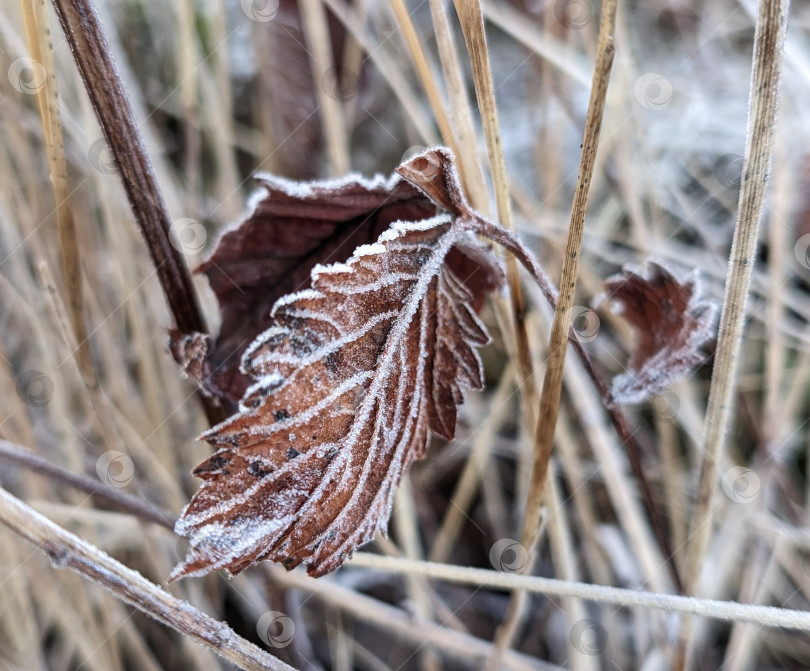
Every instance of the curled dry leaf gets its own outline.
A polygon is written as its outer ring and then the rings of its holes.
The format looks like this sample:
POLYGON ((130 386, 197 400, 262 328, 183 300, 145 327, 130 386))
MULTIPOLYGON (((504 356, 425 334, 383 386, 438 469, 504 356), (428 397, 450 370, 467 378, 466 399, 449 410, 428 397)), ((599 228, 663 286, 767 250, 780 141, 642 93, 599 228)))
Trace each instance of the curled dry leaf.
POLYGON ((705 359, 700 348, 714 337, 714 327, 718 309, 716 304, 702 297, 696 271, 682 282, 662 265, 649 261, 641 272, 626 269, 621 273, 605 281, 605 291, 598 302, 611 299, 634 328, 636 335, 636 343, 626 372, 614 377, 611 390, 614 400, 623 403, 639 403, 662 392, 676 380, 686 375, 705 359))
MULTIPOLYGON (((276 299, 270 325, 249 347, 242 358, 242 372, 256 380, 242 398, 239 412, 202 436, 220 449, 194 471, 204 482, 176 524, 176 532, 191 539, 189 556, 171 574, 172 579, 223 568, 235 574, 258 560, 276 560, 291 568, 304 561, 313 576, 333 570, 379 530, 385 532, 396 486, 408 464, 424 454, 430 434, 452 439, 463 390, 482 388, 482 370, 476 348, 488 343, 488 335, 476 315, 475 304, 500 281, 500 272, 489 251, 469 236, 476 223, 470 216, 436 215, 433 203, 431 217, 394 222, 371 244, 360 245, 346 262, 312 267, 310 288, 276 299)), ((409 184, 397 179, 365 185, 356 178, 338 183, 279 188, 259 204, 283 219, 325 219, 324 228, 334 233, 334 212, 342 201, 352 217, 367 216, 371 206, 363 198, 375 200, 377 223, 399 216, 404 211, 423 213, 424 203, 409 184), (329 204, 320 203, 314 194, 330 193, 329 204)), ((403 174, 433 196, 436 189, 462 202, 450 153, 437 148, 400 167, 403 174), (427 161, 442 168, 427 174, 419 169, 427 161)), ((253 273, 264 282, 265 267, 260 260, 251 272, 250 249, 229 251, 236 272, 240 252, 248 255, 246 274, 237 283, 248 287, 253 273)), ((347 245, 347 237, 316 234, 301 248, 347 245)), ((213 265, 206 269, 219 296, 225 284, 218 287, 213 265)), ((299 238, 279 226, 282 242, 299 238)))
POLYGON ((198 384, 206 392, 206 387, 202 383, 204 378, 205 360, 208 348, 209 336, 201 333, 183 334, 178 328, 169 328, 169 350, 175 360, 180 366, 183 373, 198 384))

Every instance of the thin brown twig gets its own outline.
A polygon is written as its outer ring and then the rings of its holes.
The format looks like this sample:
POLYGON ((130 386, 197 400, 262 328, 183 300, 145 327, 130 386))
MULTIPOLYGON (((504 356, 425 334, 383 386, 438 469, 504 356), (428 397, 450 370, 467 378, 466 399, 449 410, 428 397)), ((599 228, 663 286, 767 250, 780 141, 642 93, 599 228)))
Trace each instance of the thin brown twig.
MULTIPOLYGON (((164 293, 178 329, 185 334, 196 332, 206 333, 206 329, 188 269, 181 253, 171 242, 172 223, 144 144, 122 81, 105 36, 93 0, 53 0, 54 7, 112 154, 133 213, 146 243, 164 293)), ((224 418, 224 410, 200 394, 209 421, 214 424, 224 418)))
POLYGON ((48 460, 29 449, 11 442, 0 439, 0 459, 24 468, 55 481, 84 492, 116 509, 129 513, 141 519, 172 529, 174 524, 173 516, 142 498, 109 486, 93 478, 66 469, 48 460))
POLYGON ((47 554, 55 568, 69 568, 105 588, 122 600, 178 632, 191 638, 241 668, 250 671, 295 671, 290 666, 237 635, 230 627, 201 612, 188 603, 180 600, 93 546, 44 517, 0 487, 0 522, 12 531, 47 554))

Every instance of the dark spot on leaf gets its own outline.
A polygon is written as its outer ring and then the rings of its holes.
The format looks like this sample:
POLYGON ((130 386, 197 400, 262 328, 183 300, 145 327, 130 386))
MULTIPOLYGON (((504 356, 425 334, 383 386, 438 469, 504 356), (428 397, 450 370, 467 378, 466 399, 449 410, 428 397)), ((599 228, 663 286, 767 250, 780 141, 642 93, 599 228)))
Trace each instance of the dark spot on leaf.
POLYGON ((197 475, 208 473, 221 472, 226 473, 230 472, 223 468, 230 463, 230 459, 218 454, 213 455, 194 470, 194 474, 197 475))
MULTIPOLYGON (((287 311, 292 311, 298 307, 297 303, 292 303, 285 306, 285 313, 279 316, 279 320, 292 331, 304 331, 307 324, 305 320, 298 316, 288 314, 287 311)), ((301 336, 295 333, 291 334, 291 338, 301 338, 301 336)))
POLYGON ((283 420, 287 419, 291 416, 286 408, 273 412, 273 416, 276 422, 279 422, 283 420))
POLYGON ((324 364, 329 372, 334 375, 339 374, 340 370, 341 357, 339 352, 335 351, 330 353, 324 357, 324 364))
POLYGON ((291 460, 295 458, 300 455, 299 451, 291 447, 287 449, 287 458, 291 460))
POLYGON ((253 460, 249 465, 247 470, 249 474, 258 478, 262 478, 272 473, 274 469, 271 467, 265 468, 260 460, 253 460))
POLYGON ((219 443, 223 443, 229 445, 233 447, 238 447, 241 442, 242 438, 240 434, 231 435, 223 436, 219 443))
POLYGON ((415 252, 414 258, 419 265, 424 265, 430 260, 431 254, 429 250, 424 250, 422 249, 415 252))

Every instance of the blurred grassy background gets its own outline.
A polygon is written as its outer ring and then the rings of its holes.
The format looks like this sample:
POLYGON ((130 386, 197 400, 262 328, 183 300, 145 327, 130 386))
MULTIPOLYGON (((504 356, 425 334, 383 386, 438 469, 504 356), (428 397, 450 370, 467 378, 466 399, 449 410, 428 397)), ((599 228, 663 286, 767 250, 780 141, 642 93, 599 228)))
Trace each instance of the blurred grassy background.
MULTIPOLYGON (((5 0, 0 12, 0 149, 0 438, 31 448, 55 463, 135 494, 176 515, 197 486, 189 472, 209 451, 194 438, 207 427, 191 383, 182 379, 166 348, 170 315, 58 22, 51 21, 73 209, 85 282, 85 315, 99 392, 88 391, 77 369, 75 344, 67 334, 53 194, 35 94, 48 73, 29 58, 20 6, 5 0)), ((204 0, 168 3, 115 0, 98 6, 189 265, 194 267, 214 246, 218 232, 242 213, 256 169, 299 178, 332 177, 343 169, 389 173, 411 151, 445 141, 391 2, 328 0, 328 63, 315 58, 295 1, 204 0)), ((720 300, 740 185, 755 8, 751 0, 647 0, 620 4, 615 60, 586 230, 579 303, 590 307, 603 279, 624 265, 654 257, 683 273, 699 268, 706 293, 720 300)), ((810 597, 808 443, 810 228, 810 6, 794 1, 788 37, 776 149, 736 397, 737 415, 722 476, 717 525, 702 574, 702 596, 806 609, 810 597)), ((449 643, 456 631, 489 642, 504 613, 508 594, 391 575, 348 566, 313 586, 262 565, 229 582, 217 575, 168 588, 301 669, 464 669, 482 665, 477 647, 465 654, 449 643), (294 636, 282 644, 267 627, 267 612, 281 613, 294 624, 294 636), (425 619, 439 624, 428 640, 418 624, 425 619)), ((486 3, 487 33, 517 227, 553 277, 558 277, 578 162, 598 25, 598 3, 586 0, 486 3)), ((522 416, 508 349, 495 333, 496 343, 486 351, 488 390, 468 396, 453 445, 436 445, 403 486, 392 518, 391 539, 370 546, 377 551, 510 571, 520 555, 507 541, 518 536, 533 444, 522 416)), ((538 575, 666 592, 668 579, 621 449, 588 382, 570 358, 538 575)), ((219 669, 220 659, 130 609, 96 586, 58 570, 7 531, 0 531, 0 669, 219 669)), ((675 620, 662 613, 535 597, 509 662, 522 668, 668 668, 675 620)), ((628 409, 659 505, 669 519, 679 567, 693 500, 711 360, 694 375, 646 406, 628 409)), ((34 473, 2 465, 0 484, 42 512, 160 584, 185 549, 172 533, 106 507, 34 473)), ((808 668, 810 641, 801 635, 748 625, 698 621, 699 669, 808 668)), ((606 376, 625 368, 633 336, 606 308, 579 326, 606 376)), ((438 90, 445 95, 429 2, 406 3, 438 90)), ((474 163, 487 164, 464 43, 451 5, 448 10, 476 127, 476 140, 455 147, 474 163)), ((536 371, 541 372, 550 314, 527 281, 536 371)), ((195 278, 207 319, 216 329, 217 307, 204 279, 195 278)))

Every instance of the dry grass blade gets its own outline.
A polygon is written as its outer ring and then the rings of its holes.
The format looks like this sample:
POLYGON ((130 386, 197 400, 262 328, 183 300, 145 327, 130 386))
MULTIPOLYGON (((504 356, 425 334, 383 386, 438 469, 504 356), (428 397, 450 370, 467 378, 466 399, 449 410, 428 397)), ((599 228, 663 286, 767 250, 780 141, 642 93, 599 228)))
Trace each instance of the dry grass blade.
MULTIPOLYGON (((455 4, 468 50, 489 159, 499 223, 508 231, 514 231, 510 198, 493 82, 480 0, 457 0, 455 4)), ((512 305, 512 309, 523 393, 528 404, 534 403, 536 396, 536 387, 525 321, 525 304, 518 274, 517 263, 510 255, 507 259, 507 277, 512 305)))
POLYGON ((562 597, 567 596, 623 606, 636 606, 697 615, 731 621, 751 622, 765 626, 810 632, 810 612, 771 607, 647 592, 509 573, 500 573, 482 569, 358 553, 352 560, 353 565, 424 576, 440 580, 504 589, 527 591, 562 597))
MULTIPOLYGON (((690 531, 687 554, 689 583, 687 593, 694 593, 698 587, 701 566, 712 534, 713 516, 713 498, 716 490, 718 465, 723 455, 726 433, 731 419, 732 403, 749 291, 756 254, 758 236, 773 149, 773 141, 789 0, 761 0, 756 25, 751 82, 746 147, 737 217, 729 260, 728 271, 706 418, 698 494, 690 531)), ((687 619, 682 632, 682 645, 687 645, 693 623, 687 619)), ((685 664, 690 665, 689 652, 682 649, 678 655, 686 655, 685 664)))
POLYGON ((299 5, 304 33, 309 51, 310 63, 313 79, 313 88, 317 93, 321 120, 325 133, 331 174, 337 176, 347 173, 350 168, 346 127, 343 118, 343 111, 340 99, 340 91, 328 91, 323 77, 334 71, 339 79, 335 86, 339 87, 343 85, 339 78, 345 75, 335 67, 331 55, 331 41, 326 19, 325 9, 320 0, 302 0, 299 5))
POLYGON ((42 121, 55 202, 63 271, 68 299, 70 321, 78 348, 78 361, 83 376, 94 387, 97 383, 93 369, 83 309, 83 281, 76 226, 70 202, 70 194, 54 58, 50 36, 49 19, 45 3, 37 0, 22 0, 27 38, 32 57, 44 67, 46 75, 43 86, 36 92, 42 121))
MULTIPOLYGON (((436 82, 431 72, 425 53, 407 10, 404 0, 390 0, 391 7, 395 15, 421 82, 429 101, 444 144, 448 145, 455 154, 459 156, 459 151, 455 137, 445 110, 445 105, 436 82)), ((460 171, 464 180, 464 172, 460 171)))
POLYGON ((410 83, 383 47, 383 44, 376 44, 374 38, 369 35, 364 28, 365 23, 361 14, 341 0, 324 0, 324 4, 335 14, 355 40, 366 50, 367 60, 372 62, 387 82, 424 142, 429 145, 434 145, 438 141, 431 121, 417 101, 417 97, 411 88, 410 83))
POLYGON ((448 95, 452 128, 457 141, 459 153, 459 170, 463 185, 473 207, 487 216, 491 214, 481 166, 478 156, 476 139, 469 102, 461 71, 454 35, 451 29, 446 6, 442 0, 430 0, 431 15, 441 64, 448 95))
MULTIPOLYGON (((313 580, 298 572, 280 574, 279 569, 273 568, 272 573, 280 585, 289 585, 312 594, 324 602, 341 609, 361 622, 371 624, 376 631, 395 632, 399 640, 412 642, 417 649, 435 651, 449 660, 476 668, 486 659, 491 649, 491 643, 447 625, 447 621, 440 624, 423 621, 406 612, 342 586, 335 581, 313 580)), ((562 667, 544 662, 513 651, 505 651, 502 668, 514 671, 562 671, 562 667)), ((360 554, 355 555, 359 565, 368 560, 374 562, 384 557, 360 554)), ((432 566, 423 562, 412 562, 419 566, 432 566)), ((402 560, 392 559, 400 568, 402 560)))
POLYGON ((548 349, 546 373, 544 377, 540 401, 540 413, 535 440, 535 454, 532 472, 532 481, 521 538, 528 548, 534 546, 544 485, 548 468, 562 389, 563 369, 571 324, 571 314, 577 281, 578 264, 581 250, 590 184, 593 174, 609 77, 614 54, 613 37, 616 8, 615 0, 603 3, 598 46, 591 93, 583 139, 582 153, 559 289, 548 349))
MULTIPOLYGON (((596 61, 582 147, 582 153, 559 289, 547 354, 546 367, 540 399, 539 417, 537 422, 531 478, 521 534, 521 543, 533 557, 539 532, 541 509, 563 384, 563 369, 571 325, 571 309, 573 305, 590 184, 594 168, 610 71, 614 52, 613 39, 616 5, 615 0, 603 3, 596 61)), ((524 597, 519 593, 513 593, 506 616, 496 635, 496 649, 498 653, 510 646, 522 617, 525 606, 524 597)), ((490 661, 490 668, 496 668, 499 659, 495 656, 490 661)))
MULTIPOLYGON (((486 4, 484 10, 487 19, 500 28, 514 36, 514 38, 566 75, 571 77, 572 81, 586 87, 592 83, 589 77, 590 66, 576 51, 547 29, 542 31, 522 13, 511 5, 490 2, 486 4)), ((555 9, 564 8, 564 5, 557 5, 555 9)))
POLYGON ((238 636, 232 629, 199 611, 189 604, 177 599, 132 570, 119 563, 88 543, 71 534, 36 512, 4 490, 0 488, 0 522, 17 534, 47 554, 56 568, 69 568, 105 587, 121 599, 166 625, 208 647, 218 654, 246 671, 294 671, 291 667, 238 636))

